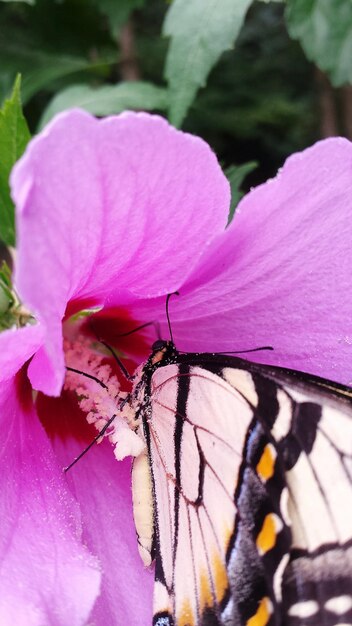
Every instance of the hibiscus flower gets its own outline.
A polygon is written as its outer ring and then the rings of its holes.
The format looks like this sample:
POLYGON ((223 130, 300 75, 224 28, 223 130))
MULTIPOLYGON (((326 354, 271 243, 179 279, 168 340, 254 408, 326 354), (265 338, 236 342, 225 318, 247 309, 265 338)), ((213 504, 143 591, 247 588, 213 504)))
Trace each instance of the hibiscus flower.
POLYGON ((13 172, 11 183, 17 210, 18 249, 15 284, 22 302, 35 319, 35 323, 0 334, 0 415, 2 420, 0 565, 1 569, 0 619, 1 626, 74 626, 130 623, 137 626, 151 623, 153 575, 139 560, 132 518, 129 459, 117 463, 107 438, 84 457, 66 477, 62 471, 93 436, 71 388, 62 390, 66 376, 64 346, 105 338, 136 363, 148 355, 148 346, 157 338, 153 325, 121 338, 126 331, 149 322, 158 322, 164 339, 169 337, 165 316, 165 295, 178 289, 180 296, 171 302, 172 331, 178 350, 229 351, 273 345, 272 353, 255 353, 256 359, 303 370, 344 382, 351 381, 351 211, 352 144, 345 139, 329 139, 289 159, 277 177, 254 190, 241 202, 231 225, 225 230, 229 207, 229 186, 210 148, 200 139, 173 129, 161 117, 129 113, 99 121, 79 110, 59 115, 30 145, 13 172), (89 321, 69 322, 85 309, 90 309, 89 321))

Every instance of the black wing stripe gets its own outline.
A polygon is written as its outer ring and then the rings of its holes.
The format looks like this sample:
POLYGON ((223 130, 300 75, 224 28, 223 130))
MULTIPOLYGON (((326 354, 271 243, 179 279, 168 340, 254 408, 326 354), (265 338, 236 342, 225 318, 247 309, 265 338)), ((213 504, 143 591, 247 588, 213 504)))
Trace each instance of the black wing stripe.
POLYGON ((194 433, 198 451, 199 457, 199 464, 198 487, 198 494, 196 502, 195 500, 195 505, 198 506, 203 503, 203 499, 204 481, 205 475, 206 461, 205 456, 201 447, 198 436, 196 427, 194 427, 194 433))
MULTIPOLYGON (((169 592, 170 592, 169 586, 167 584, 162 562, 160 546, 160 536, 158 512, 157 507, 154 507, 154 535, 156 560, 155 567, 155 579, 165 585, 169 592)), ((153 438, 157 454, 164 469, 165 475, 167 475, 166 466, 159 447, 155 438, 155 434, 153 429, 148 427, 149 435, 149 443, 148 450, 151 450, 151 438, 153 438)), ((169 490, 167 490, 168 501, 169 523, 170 537, 172 537, 172 530, 171 509, 172 511, 169 490)), ((153 489, 155 492, 155 480, 154 475, 152 472, 153 489)), ((155 495, 154 500, 155 502, 155 495)))
POLYGON ((278 416, 280 408, 279 402, 277 396, 278 385, 273 382, 265 379, 261 376, 255 374, 252 376, 258 398, 258 404, 255 411, 255 416, 260 418, 261 421, 265 420, 266 426, 271 430, 278 416))
POLYGON ((179 367, 178 387, 177 392, 176 417, 174 435, 175 465, 175 475, 176 481, 174 495, 174 534, 173 559, 173 565, 175 566, 178 541, 179 525, 179 502, 181 486, 181 446, 184 421, 181 416, 187 413, 186 409, 190 385, 189 370, 189 366, 186 364, 181 364, 179 367))
POLYGON ((322 412, 321 406, 311 402, 302 402, 304 403, 293 402, 293 411, 290 432, 280 441, 279 445, 281 449, 287 470, 292 469, 297 462, 301 453, 304 452, 309 455, 313 448, 318 429, 319 422, 321 418, 322 412))

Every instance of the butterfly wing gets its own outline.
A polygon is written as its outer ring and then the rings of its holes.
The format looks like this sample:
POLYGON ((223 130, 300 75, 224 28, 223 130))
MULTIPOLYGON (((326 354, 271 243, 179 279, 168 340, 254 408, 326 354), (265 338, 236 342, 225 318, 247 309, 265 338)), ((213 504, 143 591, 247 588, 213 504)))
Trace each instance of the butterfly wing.
POLYGON ((350 594, 344 591, 352 579, 349 543, 352 534, 348 511, 352 511, 351 464, 352 429, 350 403, 333 399, 314 382, 297 381, 291 373, 256 366, 230 357, 221 360, 205 356, 158 368, 153 374, 148 391, 149 404, 144 423, 150 458, 155 507, 154 517, 156 568, 154 625, 205 626, 217 624, 259 626, 270 624, 335 624, 341 616, 348 624, 350 594))
MULTIPOLYGON (((286 483, 289 491, 288 512, 292 534, 292 543, 289 562, 284 573, 282 584, 284 623, 290 626, 297 626, 303 622, 312 626, 332 626, 338 623, 352 625, 352 440, 351 389, 322 379, 284 370, 267 368, 265 381, 269 380, 277 387, 276 395, 280 408, 277 418, 271 428, 280 455, 284 463, 286 483)), ((253 374, 258 377, 258 368, 254 365, 253 374)))
MULTIPOLYGON (((180 626, 192 626, 204 624, 223 624, 227 614, 232 625, 234 611, 233 600, 238 584, 231 572, 230 564, 238 528, 243 528, 237 570, 242 572, 243 582, 241 596, 236 605, 239 623, 243 624, 256 614, 262 601, 261 612, 272 613, 275 596, 273 588, 273 576, 283 556, 288 551, 290 532, 280 512, 281 489, 285 486, 278 473, 274 491, 270 490, 269 481, 260 479, 256 467, 269 440, 257 423, 254 404, 255 392, 251 375, 244 371, 238 374, 236 388, 223 377, 204 368, 181 364, 159 368, 152 377, 150 390, 151 416, 146 425, 155 496, 156 577, 155 596, 155 624, 176 624, 180 626), (270 568, 266 570, 261 564, 262 556, 256 545, 257 535, 261 532, 257 522, 266 513, 273 515, 268 521, 274 525, 276 535, 280 537, 277 550, 272 552, 270 568), (237 487, 248 481, 254 498, 244 498, 237 487), (248 457, 243 460, 244 451, 248 457)), ((274 467, 275 451, 272 445, 267 451, 274 467)), ((262 552, 266 551, 265 536, 262 532, 262 552)))

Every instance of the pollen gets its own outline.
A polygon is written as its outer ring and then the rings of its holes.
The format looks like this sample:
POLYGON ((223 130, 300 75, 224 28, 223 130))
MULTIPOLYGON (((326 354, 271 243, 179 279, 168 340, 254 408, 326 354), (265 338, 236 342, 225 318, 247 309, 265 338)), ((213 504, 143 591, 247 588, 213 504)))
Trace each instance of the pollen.
POLYGON ((102 437, 107 437, 114 448, 114 454, 118 461, 129 455, 137 456, 141 453, 145 446, 143 439, 135 432, 139 425, 139 421, 135 417, 135 412, 127 401, 127 394, 120 391, 120 385, 117 377, 113 374, 110 366, 102 361, 104 357, 93 350, 88 339, 83 338, 82 340, 73 342, 65 341, 64 345, 66 366, 78 371, 67 370, 64 388, 76 394, 79 406, 86 415, 88 423, 93 424, 98 431, 102 430, 113 416, 115 417, 102 437))

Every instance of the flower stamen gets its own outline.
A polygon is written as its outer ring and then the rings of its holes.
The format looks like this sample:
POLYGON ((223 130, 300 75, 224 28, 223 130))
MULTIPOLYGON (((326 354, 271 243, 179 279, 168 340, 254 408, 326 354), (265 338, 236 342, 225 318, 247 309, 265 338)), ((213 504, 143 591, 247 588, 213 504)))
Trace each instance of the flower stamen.
POLYGON ((141 422, 135 417, 135 413, 128 400, 128 393, 120 391, 119 379, 112 373, 110 365, 103 362, 103 357, 94 352, 88 339, 83 338, 79 341, 71 342, 65 341, 64 346, 66 358, 67 372, 65 383, 65 389, 74 392, 77 397, 80 408, 85 412, 88 423, 93 424, 98 431, 103 431, 101 440, 106 436, 113 445, 115 457, 120 461, 128 455, 137 456, 145 449, 145 441, 135 432, 141 422), (106 427, 114 414, 114 420, 106 427))

